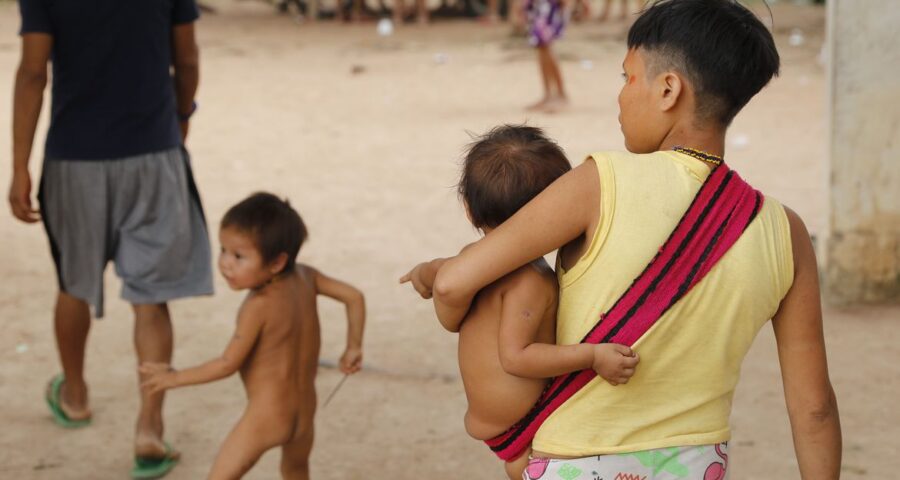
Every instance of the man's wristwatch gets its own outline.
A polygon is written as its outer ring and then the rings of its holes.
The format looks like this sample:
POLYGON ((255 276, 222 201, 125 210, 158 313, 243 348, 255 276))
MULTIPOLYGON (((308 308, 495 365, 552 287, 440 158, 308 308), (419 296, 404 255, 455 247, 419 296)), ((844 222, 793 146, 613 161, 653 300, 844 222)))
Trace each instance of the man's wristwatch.
POLYGON ((191 108, 189 112, 185 113, 177 113, 178 118, 180 122, 187 122, 196 111, 198 107, 198 103, 196 101, 192 101, 191 108))

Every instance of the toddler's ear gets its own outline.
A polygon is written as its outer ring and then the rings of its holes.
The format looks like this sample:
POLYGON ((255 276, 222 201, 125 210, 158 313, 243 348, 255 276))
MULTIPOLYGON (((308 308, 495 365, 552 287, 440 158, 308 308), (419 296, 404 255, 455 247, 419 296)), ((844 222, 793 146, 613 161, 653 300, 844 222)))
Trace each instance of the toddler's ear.
POLYGON ((282 252, 271 262, 269 267, 270 271, 273 275, 280 273, 285 269, 288 258, 288 256, 286 253, 282 252))

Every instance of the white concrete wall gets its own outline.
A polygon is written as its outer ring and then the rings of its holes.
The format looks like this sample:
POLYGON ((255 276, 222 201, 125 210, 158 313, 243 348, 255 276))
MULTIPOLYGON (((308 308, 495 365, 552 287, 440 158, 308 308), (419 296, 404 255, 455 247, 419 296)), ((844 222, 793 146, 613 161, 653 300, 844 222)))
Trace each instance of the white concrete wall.
POLYGON ((840 304, 886 302, 900 302, 900 0, 828 0, 830 71, 829 107, 830 115, 830 215, 825 278, 828 295, 832 302, 840 304))

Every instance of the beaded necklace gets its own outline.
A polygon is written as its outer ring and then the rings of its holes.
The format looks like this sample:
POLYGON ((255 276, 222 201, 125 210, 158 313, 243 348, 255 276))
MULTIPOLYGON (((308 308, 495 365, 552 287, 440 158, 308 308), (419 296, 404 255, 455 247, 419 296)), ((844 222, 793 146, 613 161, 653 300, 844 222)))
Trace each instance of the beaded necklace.
POLYGON ((723 159, 721 156, 710 154, 706 152, 690 148, 679 146, 675 146, 672 150, 692 157, 713 165, 713 166, 717 166, 723 163, 723 159))

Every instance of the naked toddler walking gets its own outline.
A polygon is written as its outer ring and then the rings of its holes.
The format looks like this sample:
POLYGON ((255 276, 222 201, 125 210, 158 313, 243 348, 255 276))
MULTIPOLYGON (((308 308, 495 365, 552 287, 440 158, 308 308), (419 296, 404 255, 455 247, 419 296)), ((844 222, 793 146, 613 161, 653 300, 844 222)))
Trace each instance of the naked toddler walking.
POLYGON ((284 479, 309 479, 308 460, 313 441, 313 421, 316 405, 315 378, 320 346, 320 330, 315 297, 322 295, 342 302, 347 306, 348 332, 346 349, 339 362, 341 371, 348 374, 360 371, 362 358, 362 341, 365 313, 364 298, 360 291, 346 283, 331 278, 309 266, 294 262, 307 231, 299 216, 288 203, 270 194, 258 193, 237 204, 227 212, 221 223, 219 268, 232 290, 250 290, 239 310, 235 332, 221 356, 195 367, 176 370, 165 364, 144 363, 139 370, 148 376, 142 387, 152 392, 215 381, 226 377, 239 370, 247 395, 248 403, 243 415, 222 444, 208 478, 213 480, 239 478, 251 468, 265 451, 278 446, 282 448, 281 473, 284 479))

